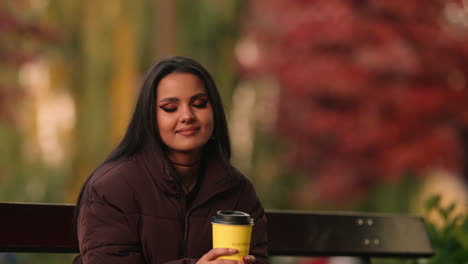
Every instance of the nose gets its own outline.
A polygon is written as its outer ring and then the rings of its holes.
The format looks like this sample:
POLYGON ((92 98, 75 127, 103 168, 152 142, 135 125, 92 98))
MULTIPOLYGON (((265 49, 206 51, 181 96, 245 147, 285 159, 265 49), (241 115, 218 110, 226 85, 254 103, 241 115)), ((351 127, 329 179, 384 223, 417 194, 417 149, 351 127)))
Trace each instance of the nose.
POLYGON ((190 123, 194 121, 195 120, 195 116, 191 108, 189 107, 183 107, 181 110, 180 122, 183 123, 190 123))

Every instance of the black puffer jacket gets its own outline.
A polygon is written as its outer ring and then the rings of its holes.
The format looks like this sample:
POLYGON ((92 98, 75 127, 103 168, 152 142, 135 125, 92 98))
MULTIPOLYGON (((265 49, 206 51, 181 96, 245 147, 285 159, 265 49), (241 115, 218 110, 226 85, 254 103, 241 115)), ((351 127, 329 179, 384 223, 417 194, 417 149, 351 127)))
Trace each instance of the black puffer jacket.
POLYGON ((247 212, 254 218, 255 224, 253 229, 250 254, 255 255, 257 264, 267 263, 267 243, 266 230, 267 220, 262 207, 250 181, 239 172, 229 174, 216 160, 205 164, 204 172, 195 195, 187 208, 186 196, 182 194, 178 183, 168 176, 159 175, 148 155, 141 153, 130 158, 105 164, 96 171, 84 190, 78 220, 78 237, 81 256, 75 262, 106 264, 135 263, 171 264, 194 263, 212 248, 211 218, 219 210, 235 210, 247 212))

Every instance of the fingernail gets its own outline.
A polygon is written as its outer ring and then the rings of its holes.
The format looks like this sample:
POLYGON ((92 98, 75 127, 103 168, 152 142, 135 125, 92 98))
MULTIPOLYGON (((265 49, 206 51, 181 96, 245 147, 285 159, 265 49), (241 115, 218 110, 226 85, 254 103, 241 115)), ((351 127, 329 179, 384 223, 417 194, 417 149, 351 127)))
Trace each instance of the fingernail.
POLYGON ((229 252, 231 253, 235 253, 238 251, 235 249, 229 249, 229 252))

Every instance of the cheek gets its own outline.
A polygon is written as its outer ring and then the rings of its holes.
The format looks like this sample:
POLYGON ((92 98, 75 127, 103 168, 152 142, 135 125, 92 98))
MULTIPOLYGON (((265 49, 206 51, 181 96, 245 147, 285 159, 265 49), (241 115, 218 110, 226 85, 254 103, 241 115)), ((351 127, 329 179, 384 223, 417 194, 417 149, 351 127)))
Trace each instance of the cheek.
POLYGON ((209 123, 207 123, 207 132, 211 138, 212 134, 213 136, 214 128, 214 123, 211 119, 209 123))
POLYGON ((165 118, 159 115, 158 116, 157 122, 159 131, 161 136, 165 133, 172 131, 173 126, 171 121, 169 118, 165 118))
POLYGON ((213 115, 211 114, 208 115, 207 114, 204 121, 207 129, 210 134, 213 132, 214 128, 214 122, 213 115))

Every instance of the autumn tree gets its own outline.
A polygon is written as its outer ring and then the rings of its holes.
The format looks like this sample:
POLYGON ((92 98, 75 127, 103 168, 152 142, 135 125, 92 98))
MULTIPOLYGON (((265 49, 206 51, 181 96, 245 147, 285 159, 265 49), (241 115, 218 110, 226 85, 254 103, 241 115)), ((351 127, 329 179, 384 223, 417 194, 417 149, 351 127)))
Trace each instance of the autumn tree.
POLYGON ((37 23, 37 21, 31 13, 28 6, 29 1, 22 0, 18 1, 5 1, 0 3, 0 72, 2 77, 0 80, 0 122, 6 122, 10 123, 14 122, 14 107, 18 101, 22 94, 18 81, 19 70, 21 66, 37 57, 45 45, 57 41, 57 32, 43 25, 37 23))
POLYGON ((444 168, 461 175, 467 175, 465 164, 468 160, 468 92, 466 80, 468 73, 468 2, 432 0, 357 0, 351 1, 331 0, 273 1, 249 1, 249 12, 243 37, 257 51, 248 63, 240 61, 240 69, 246 79, 261 75, 272 75, 280 83, 281 89, 278 106, 277 135, 292 146, 285 155, 287 167, 302 170, 315 179, 307 191, 323 200, 342 202, 356 194, 365 194, 370 186, 378 183, 398 181, 405 174, 421 176, 430 168, 444 168))

